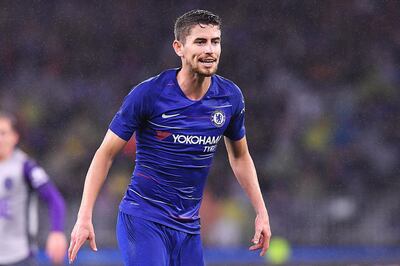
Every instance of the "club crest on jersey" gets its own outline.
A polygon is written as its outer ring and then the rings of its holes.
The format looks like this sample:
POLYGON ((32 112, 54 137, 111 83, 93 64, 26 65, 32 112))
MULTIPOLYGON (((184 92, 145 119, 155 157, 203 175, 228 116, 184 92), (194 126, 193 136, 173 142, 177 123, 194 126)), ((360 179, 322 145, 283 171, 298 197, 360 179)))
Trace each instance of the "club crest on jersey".
POLYGON ((212 123, 217 127, 222 127, 224 125, 226 118, 224 112, 221 110, 217 110, 212 113, 211 118, 212 123))

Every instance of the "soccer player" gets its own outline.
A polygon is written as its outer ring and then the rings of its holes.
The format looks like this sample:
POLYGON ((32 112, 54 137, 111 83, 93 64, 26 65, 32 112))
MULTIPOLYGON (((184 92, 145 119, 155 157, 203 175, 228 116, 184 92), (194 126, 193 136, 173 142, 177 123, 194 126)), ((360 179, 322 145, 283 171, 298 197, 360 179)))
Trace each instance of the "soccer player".
POLYGON ((47 203, 49 210, 49 215, 51 223, 51 231, 47 237, 46 250, 48 255, 54 264, 61 264, 66 254, 67 246, 67 242, 66 237, 63 232, 65 207, 64 200, 43 169, 32 160, 22 151, 16 147, 19 137, 16 128, 16 120, 12 115, 4 112, 0 112, 0 237, 0 265, 19 266, 26 266, 37 265, 33 255, 35 248, 33 238, 37 229, 37 213, 36 194, 47 203))
POLYGON ((260 255, 264 255, 268 247, 271 234, 268 215, 259 186, 255 168, 247 146, 244 123, 244 101, 241 91, 233 82, 215 74, 217 69, 221 52, 221 25, 220 18, 210 12, 202 10, 193 10, 179 17, 175 23, 173 48, 183 63, 180 68, 168 70, 137 85, 126 97, 120 109, 113 118, 102 144, 96 152, 87 174, 81 204, 71 238, 68 254, 71 263, 75 259, 78 251, 84 242, 88 239, 92 249, 97 250, 92 219, 92 214, 95 201, 115 156, 136 131, 137 154, 136 163, 130 183, 120 205, 117 226, 117 238, 125 265, 146 266, 204 266, 200 234, 200 222, 199 211, 206 179, 218 142, 224 137, 231 166, 235 175, 249 197, 256 212, 255 225, 255 233, 250 250, 262 249, 260 255))

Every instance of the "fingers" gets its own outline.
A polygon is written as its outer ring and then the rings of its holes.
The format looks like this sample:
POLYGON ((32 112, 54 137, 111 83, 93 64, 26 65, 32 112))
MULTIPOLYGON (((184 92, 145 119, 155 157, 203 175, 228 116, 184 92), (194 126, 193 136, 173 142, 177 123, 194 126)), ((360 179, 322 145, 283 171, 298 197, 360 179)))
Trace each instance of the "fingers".
POLYGON ((92 250, 97 251, 97 246, 95 240, 95 235, 93 230, 76 230, 78 231, 73 230, 71 234, 71 240, 70 245, 68 251, 68 256, 70 265, 75 259, 76 259, 78 251, 85 242, 87 240, 89 240, 90 248, 91 246, 92 250))
POLYGON ((79 238, 72 237, 71 239, 71 243, 68 251, 69 263, 71 264, 76 258, 76 256, 79 250, 83 244, 86 240, 87 239, 79 238))
POLYGON ((249 250, 252 250, 250 251, 261 249, 263 246, 263 237, 264 236, 260 235, 258 242, 253 241, 255 240, 255 237, 253 237, 252 242, 255 244, 251 246, 250 245, 249 250))
POLYGON ((264 215, 260 214, 257 215, 255 221, 255 232, 254 236, 252 240, 253 244, 249 249, 250 250, 256 250, 261 249, 260 256, 264 256, 269 247, 269 245, 271 234, 271 230, 270 230, 268 214, 266 212, 264 215))
POLYGON ((269 232, 269 231, 264 233, 264 232, 260 234, 259 241, 257 242, 254 241, 257 240, 257 236, 256 234, 252 240, 252 242, 255 244, 251 246, 249 248, 250 251, 261 249, 260 256, 264 256, 267 251, 269 247, 270 239, 271 235, 269 232))
POLYGON ((270 234, 268 235, 267 236, 263 238, 262 245, 262 249, 260 253, 260 256, 264 256, 267 251, 269 247, 270 238, 270 234))
POLYGON ((90 239, 90 247, 91 247, 93 251, 97 251, 97 246, 95 240, 95 236, 93 233, 93 235, 90 239))
POLYGON ((70 243, 68 250, 68 258, 70 265, 73 262, 72 257, 72 250, 74 249, 76 241, 75 236, 75 227, 71 234, 71 238, 70 243))
POLYGON ((263 244, 262 246, 262 243, 258 243, 258 244, 250 246, 249 249, 251 251, 257 250, 261 248, 262 248, 263 244))
POLYGON ((68 258, 71 263, 71 254, 75 244, 75 241, 73 237, 71 235, 70 245, 68 249, 68 258))
POLYGON ((261 231, 262 233, 261 229, 256 229, 255 235, 254 236, 252 240, 252 241, 254 244, 258 244, 260 241, 261 235, 261 231))
POLYGON ((76 244, 76 239, 72 237, 71 236, 70 248, 69 246, 68 253, 68 257, 70 265, 74 260, 75 260, 77 252, 76 248, 77 242, 76 244))
POLYGON ((72 261, 72 250, 74 249, 76 242, 74 230, 71 234, 71 238, 70 243, 68 250, 68 257, 69 263, 72 263, 73 259, 72 261))
POLYGON ((76 256, 79 250, 83 244, 85 240, 79 239, 76 241, 74 241, 74 243, 70 252, 68 253, 70 254, 69 259, 70 265, 76 258, 76 256))

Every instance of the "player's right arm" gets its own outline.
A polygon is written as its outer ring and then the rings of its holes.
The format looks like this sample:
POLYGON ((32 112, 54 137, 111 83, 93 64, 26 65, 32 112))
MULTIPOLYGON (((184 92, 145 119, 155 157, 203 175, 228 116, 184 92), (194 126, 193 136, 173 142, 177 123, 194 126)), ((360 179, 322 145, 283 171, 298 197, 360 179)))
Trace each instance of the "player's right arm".
POLYGON ((76 223, 72 231, 70 245, 68 251, 69 262, 71 263, 75 260, 77 253, 86 240, 89 240, 91 248, 95 251, 97 251, 95 236, 92 220, 92 215, 95 202, 101 188, 105 180, 114 158, 127 142, 123 139, 122 139, 112 131, 108 130, 101 145, 96 152, 88 170, 85 181, 81 204, 79 210, 76 223))

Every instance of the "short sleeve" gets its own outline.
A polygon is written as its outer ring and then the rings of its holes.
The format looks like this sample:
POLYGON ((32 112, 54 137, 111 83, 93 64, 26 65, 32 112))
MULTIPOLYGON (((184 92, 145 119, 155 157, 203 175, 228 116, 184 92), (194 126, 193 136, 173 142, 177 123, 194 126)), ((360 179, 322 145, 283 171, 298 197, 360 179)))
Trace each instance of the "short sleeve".
POLYGON ((231 99, 232 104, 233 114, 231 118, 227 128, 224 133, 225 136, 234 141, 242 139, 245 135, 245 103, 244 98, 239 88, 237 87, 236 86, 237 91, 236 92, 232 97, 232 101, 231 99))
POLYGON ((108 128, 125 141, 129 141, 134 132, 138 129, 146 118, 147 114, 146 101, 146 87, 139 85, 132 90, 125 98, 122 105, 119 110, 115 115, 108 128))
POLYGON ((42 167, 38 166, 35 161, 31 160, 27 160, 24 164, 24 175, 32 188, 37 189, 43 185, 49 182, 49 177, 42 167))

